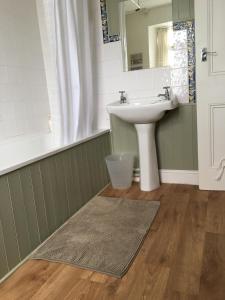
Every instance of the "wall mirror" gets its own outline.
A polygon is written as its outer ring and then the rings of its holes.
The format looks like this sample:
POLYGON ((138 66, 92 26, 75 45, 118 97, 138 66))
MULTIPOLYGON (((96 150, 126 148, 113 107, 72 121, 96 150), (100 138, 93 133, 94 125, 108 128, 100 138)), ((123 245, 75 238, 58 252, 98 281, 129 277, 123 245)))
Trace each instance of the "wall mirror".
POLYGON ((181 102, 195 102, 195 41, 194 18, 194 0, 100 0, 102 21, 103 37, 104 43, 117 41, 121 41, 123 61, 123 68, 124 72, 144 69, 170 67, 171 69, 171 86, 175 88, 180 95, 181 102))
POLYGON ((102 0, 103 10, 105 5, 107 29, 105 33, 104 40, 106 42, 111 39, 114 40, 119 40, 120 36, 123 48, 123 53, 124 71, 131 71, 141 69, 145 69, 170 66, 172 65, 173 57, 172 46, 173 48, 173 35, 172 12, 172 0, 107 0, 103 1, 102 0))
POLYGON ((173 45, 173 35, 172 12, 172 5, 171 0, 152 0, 132 1, 128 0, 122 2, 119 4, 120 16, 120 34, 123 47, 124 63, 124 71, 131 71, 141 69, 157 68, 170 66, 172 65, 173 55, 172 49, 173 45))

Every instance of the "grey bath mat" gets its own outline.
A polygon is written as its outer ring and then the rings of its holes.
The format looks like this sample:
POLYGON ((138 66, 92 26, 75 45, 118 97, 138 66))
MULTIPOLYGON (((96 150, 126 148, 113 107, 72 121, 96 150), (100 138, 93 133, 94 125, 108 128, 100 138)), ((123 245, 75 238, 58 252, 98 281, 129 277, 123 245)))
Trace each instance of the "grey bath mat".
POLYGON ((96 197, 91 200, 82 208, 59 230, 38 249, 30 259, 41 259, 69 264, 83 268, 92 270, 121 278, 127 271, 131 263, 135 257, 140 247, 143 240, 146 235, 157 212, 160 204, 158 201, 149 201, 131 200, 118 198, 96 197))

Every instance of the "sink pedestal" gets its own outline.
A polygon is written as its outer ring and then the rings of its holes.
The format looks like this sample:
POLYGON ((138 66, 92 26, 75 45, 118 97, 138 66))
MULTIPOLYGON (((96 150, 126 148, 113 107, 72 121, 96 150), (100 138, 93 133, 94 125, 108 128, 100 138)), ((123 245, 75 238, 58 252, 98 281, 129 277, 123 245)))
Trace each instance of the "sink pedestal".
POLYGON ((158 165, 157 160, 155 141, 155 124, 164 117, 165 112, 176 108, 178 105, 176 98, 165 100, 160 99, 157 97, 151 100, 143 100, 135 101, 128 103, 122 104, 118 101, 111 104, 107 105, 108 112, 115 115, 124 121, 128 122, 135 125, 137 131, 139 143, 140 169, 140 174, 141 190, 146 191, 151 191, 158 188, 160 186, 158 165))
POLYGON ((155 123, 148 124, 134 124, 137 131, 139 146, 140 173, 140 186, 142 191, 151 191, 156 189, 160 186, 159 175, 158 164, 157 159, 155 139, 155 123))

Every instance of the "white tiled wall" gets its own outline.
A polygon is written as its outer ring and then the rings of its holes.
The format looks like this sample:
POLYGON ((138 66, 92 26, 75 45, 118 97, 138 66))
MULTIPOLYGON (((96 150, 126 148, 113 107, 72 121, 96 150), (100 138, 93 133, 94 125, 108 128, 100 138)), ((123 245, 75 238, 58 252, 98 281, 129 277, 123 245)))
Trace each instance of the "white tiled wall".
POLYGON ((175 91, 174 92, 178 94, 180 98, 183 97, 181 102, 188 102, 187 72, 186 63, 182 61, 184 65, 174 66, 176 69, 173 74, 173 82, 171 82, 171 70, 167 68, 144 70, 129 72, 123 72, 121 44, 118 42, 103 44, 102 35, 102 30, 99 0, 91 0, 92 6, 92 12, 95 19, 95 30, 94 34, 96 43, 95 48, 96 51, 95 56, 95 61, 96 65, 95 69, 96 73, 95 80, 96 78, 96 98, 98 99, 98 103, 96 103, 96 114, 98 114, 98 128, 109 128, 109 118, 106 112, 106 104, 114 101, 119 100, 118 90, 126 90, 128 100, 140 97, 143 98, 151 96, 155 96, 160 92, 162 92, 162 87, 170 85, 174 86, 175 91), (185 82, 178 82, 180 77, 179 72, 186 72, 184 77, 182 77, 185 82))
POLYGON ((1 1, 0 16, 0 143, 15 137, 39 133, 44 133, 48 132, 49 103, 46 82, 38 23, 36 8, 36 0, 7 0, 1 1))

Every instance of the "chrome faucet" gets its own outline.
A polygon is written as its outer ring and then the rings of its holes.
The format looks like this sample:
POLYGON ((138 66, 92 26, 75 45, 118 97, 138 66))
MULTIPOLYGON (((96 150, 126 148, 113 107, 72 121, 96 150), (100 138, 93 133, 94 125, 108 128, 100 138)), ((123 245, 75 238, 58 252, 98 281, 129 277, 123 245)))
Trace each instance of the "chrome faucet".
POLYGON ((120 95, 121 93, 120 98, 120 104, 123 104, 127 102, 127 100, 126 96, 124 96, 125 91, 119 91, 120 95))
POLYGON ((167 86, 162 88, 166 91, 165 92, 164 94, 159 94, 158 97, 164 97, 165 100, 170 100, 170 90, 169 92, 170 88, 171 87, 167 86))

